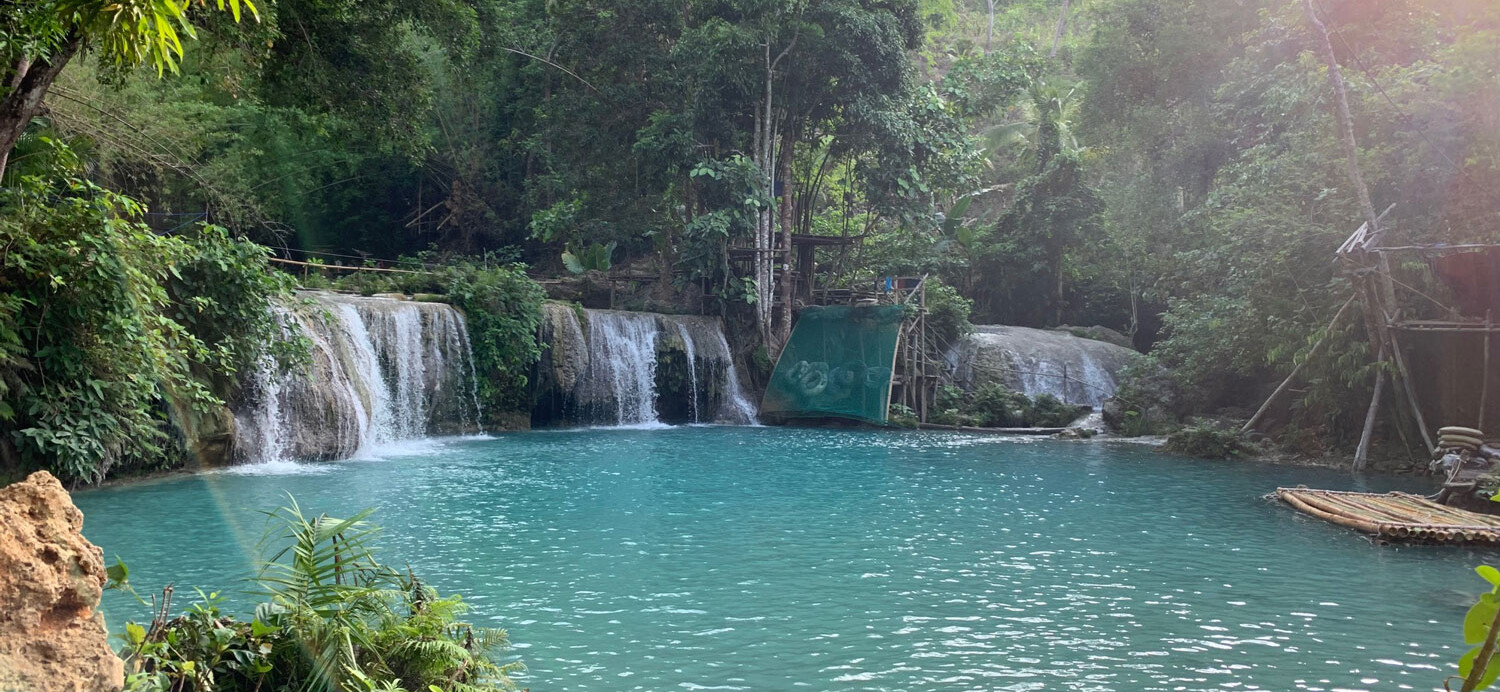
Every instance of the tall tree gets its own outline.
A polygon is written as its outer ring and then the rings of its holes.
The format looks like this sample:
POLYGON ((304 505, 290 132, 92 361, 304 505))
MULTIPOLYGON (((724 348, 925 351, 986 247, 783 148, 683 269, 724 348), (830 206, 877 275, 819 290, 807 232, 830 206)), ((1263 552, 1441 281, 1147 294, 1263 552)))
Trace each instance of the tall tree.
MULTIPOLYGON (((176 70, 183 52, 182 37, 194 37, 194 27, 187 16, 191 4, 174 0, 86 0, 82 2, 63 2, 56 0, 26 0, 10 4, 0 19, 0 84, 5 85, 0 97, 0 176, 4 173, 10 151, 42 106, 45 95, 69 61, 83 50, 98 49, 102 61, 116 68, 125 69, 148 63, 160 73, 176 70)), ((216 0, 218 9, 230 11, 237 22, 243 9, 258 17, 257 10, 250 0, 216 0)))

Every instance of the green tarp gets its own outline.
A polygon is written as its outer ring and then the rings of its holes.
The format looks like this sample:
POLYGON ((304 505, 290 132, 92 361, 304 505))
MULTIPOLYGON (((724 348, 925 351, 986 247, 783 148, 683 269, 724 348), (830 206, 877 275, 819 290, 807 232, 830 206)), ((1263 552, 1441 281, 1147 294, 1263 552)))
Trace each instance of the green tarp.
POLYGON ((779 359, 761 405, 762 415, 786 418, 844 418, 884 425, 887 421, 892 372, 904 307, 897 305, 864 307, 809 307, 802 311, 787 345, 779 359))

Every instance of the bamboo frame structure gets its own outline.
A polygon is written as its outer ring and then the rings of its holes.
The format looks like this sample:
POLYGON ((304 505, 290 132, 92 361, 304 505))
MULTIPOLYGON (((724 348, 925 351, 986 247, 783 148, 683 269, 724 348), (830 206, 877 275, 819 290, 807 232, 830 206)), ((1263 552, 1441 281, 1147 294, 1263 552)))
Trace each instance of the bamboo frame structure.
MULTIPOLYGON (((1491 334, 1500 329, 1488 312, 1483 321, 1459 319, 1457 311, 1415 288, 1392 277, 1391 256, 1400 253, 1412 253, 1425 257, 1480 250, 1500 249, 1498 244, 1424 245, 1378 245, 1381 233, 1368 223, 1363 224, 1341 244, 1335 253, 1337 260, 1343 263, 1354 284, 1364 312, 1373 352, 1380 353, 1379 362, 1384 363, 1388 355, 1395 369, 1388 374, 1393 384, 1402 390, 1406 407, 1412 416, 1428 451, 1434 450, 1433 435, 1420 404, 1399 335, 1403 333, 1433 333, 1478 334, 1483 336, 1484 359, 1480 391, 1478 428, 1483 428, 1489 400, 1491 334), (1398 291, 1398 285, 1402 292, 1413 294, 1447 311, 1452 319, 1408 319, 1398 291)), ((1378 386, 1360 439, 1367 441, 1378 419, 1380 386, 1378 386)), ((1356 467, 1362 466, 1367 445, 1362 444, 1356 455, 1356 467)), ((1376 220, 1377 225, 1395 208, 1392 204, 1376 220)))
POLYGON ((935 400, 941 374, 933 353, 938 341, 931 333, 926 305, 926 281, 928 277, 923 275, 911 289, 896 288, 894 297, 897 304, 915 306, 915 314, 903 323, 898 342, 896 364, 893 368, 892 389, 899 383, 901 387, 900 402, 915 412, 919 423, 927 423, 931 405, 935 400))
POLYGON ((1382 494, 1281 487, 1275 491, 1276 497, 1297 510, 1314 517, 1359 531, 1389 542, 1474 545, 1500 545, 1500 517, 1475 513, 1437 503, 1420 496, 1397 492, 1382 494))

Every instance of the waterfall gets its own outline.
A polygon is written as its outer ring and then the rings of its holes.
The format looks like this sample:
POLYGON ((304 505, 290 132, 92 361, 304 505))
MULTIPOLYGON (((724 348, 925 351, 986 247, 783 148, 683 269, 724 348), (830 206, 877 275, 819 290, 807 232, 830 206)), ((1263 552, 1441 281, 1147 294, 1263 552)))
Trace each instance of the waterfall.
POLYGON ((698 404, 699 397, 698 378, 698 362, 695 344, 691 332, 684 323, 679 322, 677 326, 678 332, 684 343, 684 347, 689 367, 687 368, 690 380, 690 406, 692 422, 697 423, 702 422, 698 404))
POLYGON ((713 317, 581 309, 557 303, 545 305, 541 333, 545 353, 537 370, 537 407, 533 412, 534 424, 571 423, 598 425, 650 425, 664 422, 754 424, 755 408, 745 393, 720 319, 713 317))
POLYGON ((973 333, 965 337, 948 355, 957 382, 968 389, 989 382, 997 382, 1031 397, 1049 394, 1067 403, 1100 407, 1116 390, 1119 371, 1140 357, 1135 351, 1109 343, 1080 337, 1064 332, 1006 326, 978 326, 973 333))
POLYGON ((715 333, 717 347, 722 354, 726 365, 726 396, 721 404, 717 417, 719 421, 740 425, 754 425, 756 421, 756 406, 750 402, 743 390, 736 366, 724 333, 721 327, 715 333))
POLYGON ((294 304, 277 308, 277 317, 288 337, 300 337, 308 346, 308 359, 290 372, 275 372, 269 359, 246 378, 236 408, 236 454, 241 461, 264 462, 291 459, 341 459, 368 453, 383 445, 437 433, 478 432, 482 416, 477 395, 477 380, 463 316, 454 309, 442 304, 309 292, 300 294, 294 304))
POLYGON ((658 422, 655 399, 656 350, 660 329, 655 316, 650 314, 595 310, 588 310, 587 314, 589 327, 588 349, 589 363, 583 382, 586 388, 585 400, 592 404, 598 418, 619 425, 645 424, 658 422))

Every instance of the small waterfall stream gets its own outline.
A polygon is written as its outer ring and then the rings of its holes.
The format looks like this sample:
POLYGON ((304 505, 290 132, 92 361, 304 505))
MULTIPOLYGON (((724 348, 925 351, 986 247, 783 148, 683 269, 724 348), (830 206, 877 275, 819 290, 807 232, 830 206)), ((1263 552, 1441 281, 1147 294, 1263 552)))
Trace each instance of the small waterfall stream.
POLYGON ((690 408, 693 423, 702 423, 698 402, 699 397, 697 357, 695 344, 691 333, 685 324, 680 322, 676 325, 679 335, 683 341, 689 367, 687 368, 690 380, 690 408))
POLYGON ((613 422, 617 425, 638 425, 658 422, 655 384, 657 365, 656 350, 660 330, 654 314, 591 310, 587 312, 590 336, 588 343, 589 364, 583 382, 588 391, 587 399, 595 403, 598 419, 608 421, 609 408, 613 408, 613 422))
POLYGON ((625 426, 656 425, 664 422, 754 424, 755 409, 746 396, 720 319, 713 317, 580 309, 550 302, 546 307, 542 337, 548 348, 539 373, 546 395, 539 424, 563 423, 625 426))
POLYGON ((310 346, 308 361, 291 372, 276 373, 269 360, 246 378, 244 394, 236 407, 236 456, 243 462, 270 462, 291 459, 341 459, 368 453, 379 446, 432 434, 480 431, 481 413, 466 326, 462 315, 448 305, 311 292, 300 294, 296 303, 276 309, 285 334, 303 337, 310 346))
POLYGON ((1066 403, 1090 406, 1097 409, 1116 391, 1116 375, 1140 356, 1135 351, 1109 343, 1075 336, 1064 332, 1008 326, 976 326, 974 332, 963 339, 947 356, 957 382, 968 389, 984 382, 997 382, 1031 397, 1049 394, 1066 403))

